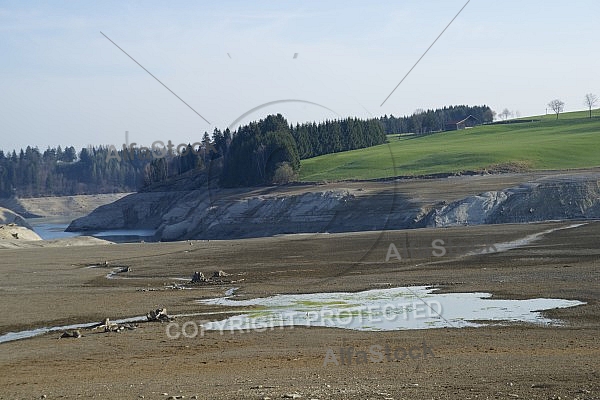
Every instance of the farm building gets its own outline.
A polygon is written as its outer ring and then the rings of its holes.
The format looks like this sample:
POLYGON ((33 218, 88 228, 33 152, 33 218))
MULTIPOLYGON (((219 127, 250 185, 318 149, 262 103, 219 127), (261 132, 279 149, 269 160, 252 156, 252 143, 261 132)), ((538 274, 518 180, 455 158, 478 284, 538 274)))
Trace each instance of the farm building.
POLYGON ((479 120, 471 115, 469 115, 469 116, 461 120, 457 121, 450 121, 445 124, 445 130, 448 131, 457 130, 461 130, 479 125, 480 124, 479 120))

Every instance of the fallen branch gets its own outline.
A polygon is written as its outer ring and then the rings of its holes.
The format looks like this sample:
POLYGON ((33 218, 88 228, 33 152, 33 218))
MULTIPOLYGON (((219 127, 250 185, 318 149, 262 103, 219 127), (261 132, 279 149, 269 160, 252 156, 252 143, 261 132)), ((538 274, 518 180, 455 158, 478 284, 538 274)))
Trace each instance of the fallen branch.
POLYGON ((89 328, 90 330, 102 329, 106 332, 120 332, 126 329, 129 330, 133 330, 137 328, 137 325, 132 325, 128 323, 122 324, 118 324, 109 320, 107 317, 103 322, 96 324, 89 328))

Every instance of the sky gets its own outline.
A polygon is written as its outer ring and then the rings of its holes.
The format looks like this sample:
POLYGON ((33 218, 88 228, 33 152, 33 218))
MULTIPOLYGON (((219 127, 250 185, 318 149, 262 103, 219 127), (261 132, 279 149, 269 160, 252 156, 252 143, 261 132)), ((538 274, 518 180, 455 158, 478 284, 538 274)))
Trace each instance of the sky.
POLYGON ((43 150, 50 146, 123 145, 128 130, 130 141, 146 146, 157 140, 176 143, 195 143, 206 132, 236 126, 280 112, 292 123, 351 117, 367 118, 384 115, 410 115, 417 109, 436 108, 455 104, 488 105, 498 112, 506 108, 523 116, 545 114, 548 101, 558 98, 566 102, 565 111, 582 110, 585 93, 600 94, 600 55, 598 51, 600 3, 596 0, 553 1, 471 0, 393 94, 387 97, 465 4, 467 0, 339 1, 96 1, 0 1, 0 149, 11 151, 31 145, 43 150), (176 94, 179 99, 106 38, 103 33, 176 94))

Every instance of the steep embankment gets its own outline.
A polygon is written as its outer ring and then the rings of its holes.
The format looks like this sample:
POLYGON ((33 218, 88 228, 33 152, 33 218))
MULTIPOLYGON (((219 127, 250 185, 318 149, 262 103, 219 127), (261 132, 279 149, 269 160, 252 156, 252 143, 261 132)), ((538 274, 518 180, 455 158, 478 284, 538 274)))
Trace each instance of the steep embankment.
POLYGON ((188 239, 229 239, 268 236, 287 233, 344 232, 454 226, 534 221, 600 218, 600 172, 592 171, 587 173, 511 174, 506 178, 495 176, 482 176, 370 183, 360 182, 317 186, 312 185, 244 190, 207 190, 146 192, 131 195, 97 209, 88 216, 75 220, 69 227, 68 231, 89 231, 111 229, 156 229, 156 239, 166 241, 188 239))
POLYGON ((471 196, 433 210, 427 217, 427 226, 436 227, 507 223, 519 223, 555 220, 590 219, 600 218, 600 186, 598 177, 590 176, 575 176, 573 177, 558 177, 541 180, 498 191, 489 191, 475 196, 471 196))
POLYGON ((376 196, 363 195, 360 189, 305 189, 293 193, 271 192, 266 189, 247 192, 197 190, 186 192, 156 192, 131 195, 116 202, 99 208, 88 216, 73 221, 68 231, 89 231, 107 229, 157 229, 156 238, 162 240, 201 239, 228 239, 267 236, 290 233, 339 232, 385 229, 387 225, 405 228, 413 227, 415 222, 413 216, 419 214, 420 205, 410 202, 390 189, 379 192, 376 196))

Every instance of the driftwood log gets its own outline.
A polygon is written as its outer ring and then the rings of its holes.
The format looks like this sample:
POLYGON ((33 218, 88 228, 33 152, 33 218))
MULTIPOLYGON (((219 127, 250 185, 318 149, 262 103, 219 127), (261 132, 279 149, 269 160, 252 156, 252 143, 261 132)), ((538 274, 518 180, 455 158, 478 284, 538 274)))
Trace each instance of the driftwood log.
POLYGON ((97 324, 90 327, 91 330, 102 329, 106 332, 120 332, 124 330, 133 330, 137 328, 137 326, 128 323, 120 324, 113 322, 107 317, 103 322, 97 324))

